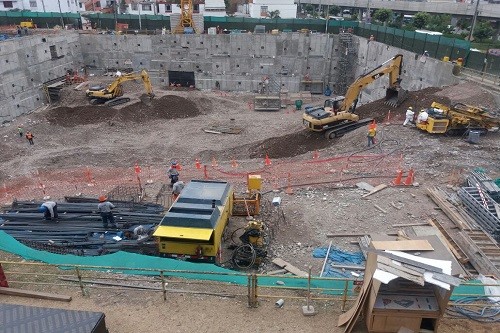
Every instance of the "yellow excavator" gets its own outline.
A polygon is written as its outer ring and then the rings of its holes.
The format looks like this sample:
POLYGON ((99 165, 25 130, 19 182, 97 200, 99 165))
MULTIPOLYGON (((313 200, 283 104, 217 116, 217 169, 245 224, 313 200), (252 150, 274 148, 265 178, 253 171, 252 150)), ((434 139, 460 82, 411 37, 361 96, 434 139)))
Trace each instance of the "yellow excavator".
POLYGON ((485 134, 489 131, 500 131, 500 115, 495 114, 484 108, 458 103, 449 106, 435 102, 432 102, 431 108, 425 109, 425 117, 422 111, 418 116, 416 122, 416 127, 429 133, 434 133, 452 135, 461 135, 469 131, 477 131, 481 134, 485 134))
POLYGON ((113 106, 129 102, 131 98, 127 97, 123 97, 123 90, 122 83, 128 81, 140 79, 143 81, 146 94, 141 96, 141 101, 149 105, 154 97, 152 87, 148 73, 143 69, 140 73, 131 73, 118 76, 113 82, 106 87, 100 86, 91 86, 86 92, 86 96, 90 99, 90 103, 94 105, 101 104, 108 106, 113 106))
POLYGON ((384 75, 389 74, 389 86, 386 91, 386 103, 395 107, 401 104, 407 98, 407 91, 400 87, 403 55, 398 54, 376 68, 358 77, 349 87, 345 96, 339 96, 326 100, 323 107, 306 107, 303 117, 303 125, 311 131, 324 132, 325 137, 329 139, 342 136, 346 133, 369 123, 374 119, 367 119, 359 120, 359 116, 355 114, 356 107, 360 93, 365 87, 384 75))

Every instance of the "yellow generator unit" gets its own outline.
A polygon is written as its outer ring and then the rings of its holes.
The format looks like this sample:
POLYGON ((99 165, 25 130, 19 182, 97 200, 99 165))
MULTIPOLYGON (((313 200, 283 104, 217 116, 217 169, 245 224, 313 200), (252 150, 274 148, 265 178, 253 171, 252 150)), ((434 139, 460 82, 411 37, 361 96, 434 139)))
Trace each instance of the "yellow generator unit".
POLYGON ((425 122, 418 122, 416 123, 416 127, 429 133, 446 133, 447 129, 448 129, 449 121, 448 119, 437 119, 430 116, 429 116, 427 121, 425 122))
POLYGON ((222 237, 232 211, 233 199, 233 189, 227 182, 215 181, 194 180, 188 183, 162 220, 153 235, 157 240, 159 254, 166 257, 213 262, 220 262, 222 237))
POLYGON ((249 174, 247 177, 247 193, 243 196, 239 196, 233 193, 233 216, 252 216, 260 214, 261 197, 262 179, 260 175, 255 175, 249 174))

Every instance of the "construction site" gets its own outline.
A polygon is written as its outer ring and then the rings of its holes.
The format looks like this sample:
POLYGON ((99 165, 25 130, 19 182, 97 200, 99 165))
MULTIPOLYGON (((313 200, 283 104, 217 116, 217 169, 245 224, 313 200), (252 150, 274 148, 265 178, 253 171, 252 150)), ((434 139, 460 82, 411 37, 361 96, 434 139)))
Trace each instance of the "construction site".
POLYGON ((460 74, 460 65, 399 49, 345 32, 337 34, 288 33, 223 35, 219 34, 117 35, 39 29, 36 34, 0 42, 0 120, 0 204, 0 316, 6 323, 22 306, 40 317, 53 318, 61 311, 76 311, 81 319, 60 331, 73 332, 69 327, 89 327, 88 332, 172 331, 237 332, 491 332, 500 320, 500 135, 499 88, 460 74), (104 226, 97 204, 111 201, 116 225, 104 226), (169 171, 173 167, 185 187, 175 197, 169 171), (57 216, 39 210, 40 204, 57 202, 57 216))

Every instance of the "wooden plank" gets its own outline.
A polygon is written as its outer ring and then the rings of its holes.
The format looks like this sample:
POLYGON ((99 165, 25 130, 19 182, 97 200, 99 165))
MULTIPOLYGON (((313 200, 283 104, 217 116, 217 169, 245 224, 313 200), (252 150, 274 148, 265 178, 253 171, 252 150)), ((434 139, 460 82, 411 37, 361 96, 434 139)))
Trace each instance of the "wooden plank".
POLYGON ((404 251, 433 251, 434 249, 430 243, 426 240, 402 240, 400 241, 372 241, 371 243, 374 248, 378 250, 383 250, 404 251))
POLYGON ((410 274, 402 271, 393 266, 390 266, 380 263, 376 266, 382 270, 393 274, 405 279, 413 282, 422 286, 424 286, 425 282, 423 276, 419 276, 410 274))
POLYGON ((362 195, 362 198, 365 198, 382 190, 386 188, 388 186, 385 184, 381 184, 377 186, 373 188, 373 190, 366 194, 362 195))
POLYGON ((415 275, 418 274, 422 274, 426 271, 425 270, 414 266, 408 266, 401 263, 399 261, 384 257, 380 256, 377 256, 377 262, 384 264, 388 266, 392 266, 395 267, 404 272, 415 275), (395 261, 399 263, 399 265, 394 263, 393 261, 395 261))
POLYGON ((431 198, 460 230, 470 229, 465 220, 461 216, 454 208, 454 206, 447 202, 445 198, 442 197, 440 190, 436 189, 432 189, 428 188, 427 193, 431 198))
POLYGON ((277 270, 269 271, 265 274, 270 275, 277 275, 284 274, 288 272, 286 269, 281 269, 277 270))
POLYGON ((331 264, 330 266, 334 268, 338 268, 343 269, 341 268, 352 270, 365 270, 365 267, 363 266, 359 266, 343 265, 339 265, 331 264))
POLYGON ((454 277, 450 275, 437 273, 433 273, 432 276, 435 279, 439 281, 447 283, 454 286, 458 286, 461 284, 461 280, 458 278, 454 277))
POLYGON ((446 244, 450 250, 456 258, 461 264, 466 264, 469 260, 469 259, 465 253, 441 224, 437 219, 431 218, 433 219, 429 219, 429 224, 436 228, 439 233, 443 236, 443 239, 446 244))
POLYGON ((41 299, 60 301, 68 302, 72 300, 72 297, 70 296, 56 294, 40 292, 26 290, 18 289, 14 288, 0 287, 0 294, 15 296, 26 297, 41 299))
POLYGON ((376 208, 383 213, 387 214, 387 211, 383 209, 383 208, 376 204, 374 204, 375 209, 376 208))
POLYGON ((404 227, 421 226, 427 226, 430 224, 426 222, 418 222, 420 223, 416 223, 400 224, 396 224, 390 225, 395 228, 404 227))
POLYGON ((273 263, 282 268, 295 275, 302 277, 308 277, 308 273, 305 272, 287 262, 279 258, 276 258, 272 260, 273 263))
MULTIPOLYGON (((355 233, 337 234, 328 234, 325 236, 329 238, 340 237, 361 237, 370 234, 367 232, 365 233, 355 233)), ((391 233, 386 233, 386 235, 393 236, 397 236, 397 233, 393 232, 391 233)))

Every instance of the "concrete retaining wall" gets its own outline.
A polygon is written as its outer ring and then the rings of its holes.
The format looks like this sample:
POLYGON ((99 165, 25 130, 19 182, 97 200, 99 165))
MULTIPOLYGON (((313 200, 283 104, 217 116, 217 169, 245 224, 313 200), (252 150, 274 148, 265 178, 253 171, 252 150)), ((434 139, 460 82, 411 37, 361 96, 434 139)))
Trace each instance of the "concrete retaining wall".
MULTIPOLYGON (((7 121, 42 106, 46 101, 42 88, 43 82, 64 75, 67 69, 76 69, 86 65, 102 69, 131 67, 135 70, 147 69, 156 89, 169 85, 168 71, 181 71, 194 72, 196 87, 200 89, 215 89, 217 81, 221 90, 234 91, 258 91, 263 77, 270 77, 284 89, 293 92, 305 90, 304 79, 307 75, 313 81, 333 84, 340 74, 338 66, 341 48, 338 35, 286 33, 277 35, 265 34, 191 35, 112 35, 80 34, 72 32, 62 32, 56 35, 29 36, 0 43, 0 102, 3 106, 0 111, 0 121, 7 121), (59 58, 53 60, 50 50, 51 45, 55 46, 59 58)), ((428 58, 424 60, 412 53, 354 36, 354 44, 357 51, 357 75, 376 67, 400 52, 404 54, 403 88, 416 91, 426 87, 455 84, 459 80, 451 75, 452 65, 428 58)), ((361 103, 384 97, 387 78, 382 78, 364 90, 361 103)))
POLYGON ((78 33, 61 33, 59 34, 27 36, 0 42, 0 106, 0 123, 10 120, 22 114, 32 111, 46 103, 46 98, 43 89, 43 83, 52 79, 65 75, 68 69, 77 69, 77 66, 82 64, 82 55, 80 51, 80 43, 78 33), (57 53, 57 57, 53 57, 54 51, 57 53), (54 47, 51 53, 50 45, 54 47))

